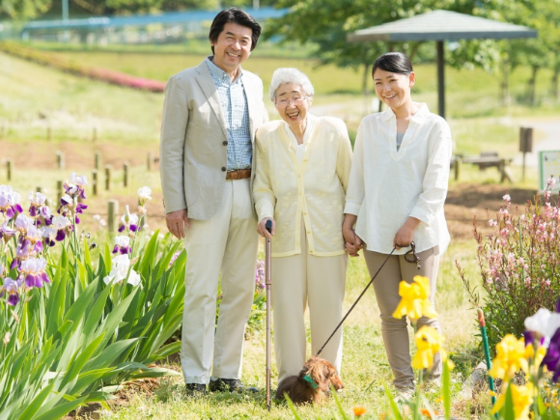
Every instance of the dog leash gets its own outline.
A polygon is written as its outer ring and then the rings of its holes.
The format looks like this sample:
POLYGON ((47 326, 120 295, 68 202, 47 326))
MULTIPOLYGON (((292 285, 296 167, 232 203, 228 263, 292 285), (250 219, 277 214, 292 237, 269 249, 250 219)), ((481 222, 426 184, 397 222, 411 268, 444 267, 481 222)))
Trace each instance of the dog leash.
MULTIPOLYGON (((336 327, 332 334, 331 334, 323 345, 318 351, 315 355, 315 357, 319 356, 328 343, 335 334, 352 311, 362 297, 373 282, 383 267, 396 249, 396 245, 387 257, 383 262, 377 271, 373 276, 370 281, 347 312, 343 318, 340 322, 336 327)), ((411 251, 414 250, 414 246, 411 242, 412 247, 411 251)))

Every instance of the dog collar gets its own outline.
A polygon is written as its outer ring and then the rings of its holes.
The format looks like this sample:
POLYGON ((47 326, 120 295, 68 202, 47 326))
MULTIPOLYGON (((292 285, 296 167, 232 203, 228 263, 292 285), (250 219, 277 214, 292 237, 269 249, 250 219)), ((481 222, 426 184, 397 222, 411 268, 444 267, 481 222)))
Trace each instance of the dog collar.
POLYGON ((303 378, 303 379, 309 383, 310 383, 313 388, 314 389, 318 388, 318 384, 316 383, 315 382, 310 376, 306 374, 303 378))

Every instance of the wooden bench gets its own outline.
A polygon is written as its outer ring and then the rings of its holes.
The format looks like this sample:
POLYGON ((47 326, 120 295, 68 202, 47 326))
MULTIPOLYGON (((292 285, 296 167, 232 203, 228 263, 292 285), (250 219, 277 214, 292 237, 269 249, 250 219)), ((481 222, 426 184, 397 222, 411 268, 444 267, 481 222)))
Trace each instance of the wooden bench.
POLYGON ((479 156, 466 157, 461 159, 461 163, 469 163, 478 166, 479 170, 484 170, 490 167, 496 167, 501 176, 500 182, 507 180, 513 183, 516 181, 511 170, 510 165, 513 159, 509 158, 507 159, 499 157, 498 152, 482 152, 479 156))

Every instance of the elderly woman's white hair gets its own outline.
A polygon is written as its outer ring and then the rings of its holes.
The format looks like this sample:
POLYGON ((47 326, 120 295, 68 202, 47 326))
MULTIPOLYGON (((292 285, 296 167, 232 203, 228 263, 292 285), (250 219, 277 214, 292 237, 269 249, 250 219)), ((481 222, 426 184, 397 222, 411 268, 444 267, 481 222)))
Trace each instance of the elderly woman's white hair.
POLYGON ((284 84, 293 83, 301 86, 307 97, 314 97, 314 89, 308 77, 301 71, 295 68, 279 68, 273 72, 269 93, 270 98, 274 103, 276 96, 276 92, 279 87, 284 84))

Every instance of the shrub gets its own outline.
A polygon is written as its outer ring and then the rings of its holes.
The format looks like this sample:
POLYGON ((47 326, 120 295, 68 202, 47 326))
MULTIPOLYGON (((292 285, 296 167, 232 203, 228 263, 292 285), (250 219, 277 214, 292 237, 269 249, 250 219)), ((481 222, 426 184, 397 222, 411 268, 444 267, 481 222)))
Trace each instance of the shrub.
MULTIPOLYGON (((532 202, 527 202, 523 214, 515 218, 510 212, 510 198, 508 194, 503 197, 505 204, 496 215, 496 219, 488 222, 495 230, 486 237, 479 232, 475 221, 474 235, 478 244, 477 259, 485 295, 482 304, 489 329, 489 340, 492 348, 507 334, 521 335, 524 330, 523 321, 540 308, 554 309, 555 297, 560 295, 560 210, 558 201, 552 200, 550 191, 546 191, 542 196, 536 196, 532 202)), ((473 299, 473 303, 478 304, 479 298, 469 287, 469 283, 458 265, 461 276, 473 299)), ((554 183, 550 180, 549 187, 554 183)))

